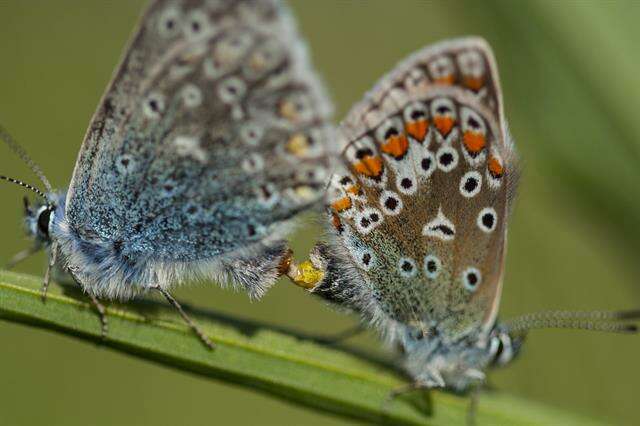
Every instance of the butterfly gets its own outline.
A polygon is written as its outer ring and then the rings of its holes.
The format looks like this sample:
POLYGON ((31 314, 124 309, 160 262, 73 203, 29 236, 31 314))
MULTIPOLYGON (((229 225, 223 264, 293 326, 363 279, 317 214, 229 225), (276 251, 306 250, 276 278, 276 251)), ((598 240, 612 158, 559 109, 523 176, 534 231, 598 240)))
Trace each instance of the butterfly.
MULTIPOLYGON (((51 268, 60 264, 92 299, 99 312, 105 313, 98 299, 127 300, 150 289, 161 292, 209 347, 212 343, 189 318, 168 290, 188 280, 229 281, 257 299, 281 276, 280 264, 288 252, 285 236, 291 231, 296 215, 317 205, 323 193, 331 161, 329 141, 333 140, 330 101, 312 66, 288 8, 278 0, 181 1, 153 0, 146 9, 89 126, 67 191, 54 191, 45 175, 4 130, 0 136, 38 175, 46 190, 2 176, 33 191, 41 198, 34 206, 25 200, 26 225, 35 242, 33 251, 46 246, 50 254, 42 293, 46 293, 51 268)), ((104 334, 107 319, 102 314, 104 334)))
POLYGON ((348 114, 338 130, 342 161, 331 178, 327 196, 329 238, 314 248, 307 262, 290 264, 287 274, 294 282, 320 297, 359 314, 363 322, 378 330, 386 341, 402 350, 404 367, 414 382, 405 389, 442 388, 460 392, 478 389, 485 381, 487 369, 508 364, 521 350, 527 331, 537 327, 567 327, 619 332, 635 332, 640 311, 616 312, 542 312, 500 323, 497 318, 505 267, 507 228, 519 178, 518 157, 504 115, 502 94, 496 61, 488 43, 481 38, 464 38, 441 42, 414 53, 380 81, 348 114))

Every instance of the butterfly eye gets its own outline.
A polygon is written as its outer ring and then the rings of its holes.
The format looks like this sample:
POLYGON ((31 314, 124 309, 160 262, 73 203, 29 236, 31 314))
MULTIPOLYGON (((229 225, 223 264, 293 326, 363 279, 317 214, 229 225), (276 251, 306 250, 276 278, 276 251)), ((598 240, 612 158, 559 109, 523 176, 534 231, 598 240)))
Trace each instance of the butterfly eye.
POLYGON ((496 210, 490 207, 482 209, 478 215, 477 220, 477 225, 483 232, 488 233, 492 232, 496 228, 497 220, 497 215, 496 210))
POLYGON ((445 172, 449 172, 457 166, 458 162, 458 153, 453 147, 449 146, 444 146, 439 149, 436 155, 438 166, 441 170, 445 172))
POLYGON ((159 33, 162 37, 169 38, 175 36, 179 34, 181 25, 182 17, 182 13, 178 8, 174 7, 169 7, 163 11, 160 15, 158 20, 157 27, 159 33))
POLYGON ((462 276, 462 281, 464 288, 473 293, 481 283, 481 273, 477 268, 473 267, 469 267, 463 271, 462 276))
POLYGON ((48 206, 43 206, 37 214, 37 224, 38 230, 43 236, 48 237, 49 235, 49 228, 51 216, 53 212, 52 208, 48 206))
POLYGON ((415 276, 418 272, 415 261, 410 258, 404 257, 399 259, 398 264, 398 272, 402 278, 411 278, 415 276))
POLYGON ((233 104, 243 97, 246 91, 246 86, 243 81, 236 77, 230 77, 225 80, 221 82, 218 88, 218 94, 223 103, 229 104, 233 104))
POLYGON ((380 205, 384 213, 390 215, 395 215, 399 214, 403 207, 403 203, 399 196, 395 193, 391 191, 384 191, 380 197, 380 205))
POLYGON ((479 193, 481 189, 482 183, 482 178, 479 172, 475 171, 471 171, 464 174, 461 179, 459 188, 460 192, 464 197, 469 198, 473 197, 479 193))
POLYGON ((417 329, 413 331, 412 336, 415 340, 419 341, 423 339, 425 335, 424 331, 420 329, 417 329))
POLYGON ((165 100, 164 96, 158 93, 154 92, 149 95, 143 102, 143 111, 145 116, 151 119, 156 119, 160 117, 165 108, 165 100))
POLYGON ((424 259, 424 270, 427 277, 431 279, 435 279, 439 274, 441 270, 442 265, 440 259, 434 255, 427 255, 424 259))

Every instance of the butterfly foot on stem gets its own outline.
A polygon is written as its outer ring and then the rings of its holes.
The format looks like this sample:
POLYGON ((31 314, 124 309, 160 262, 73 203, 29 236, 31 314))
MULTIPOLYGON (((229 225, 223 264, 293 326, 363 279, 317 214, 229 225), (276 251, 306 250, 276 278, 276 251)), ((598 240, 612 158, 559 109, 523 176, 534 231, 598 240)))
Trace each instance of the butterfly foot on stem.
MULTIPOLYGON (((417 381, 406 385, 404 385, 390 391, 383 401, 382 410, 385 413, 389 411, 391 403, 398 398, 412 393, 415 391, 425 391, 430 389, 434 387, 428 384, 421 381, 417 381)), ((430 411, 430 401, 427 401, 427 407, 426 411, 430 411)))

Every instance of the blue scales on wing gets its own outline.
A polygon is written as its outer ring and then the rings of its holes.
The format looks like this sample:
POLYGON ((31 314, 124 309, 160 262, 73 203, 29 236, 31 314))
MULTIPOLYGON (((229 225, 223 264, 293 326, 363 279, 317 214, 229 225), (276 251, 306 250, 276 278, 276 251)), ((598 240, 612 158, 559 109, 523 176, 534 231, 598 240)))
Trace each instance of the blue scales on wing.
POLYGON ((317 204, 323 192, 330 165, 329 145, 332 139, 330 102, 312 67, 288 10, 278 1, 201 1, 156 1, 147 9, 92 121, 79 154, 66 201, 66 222, 83 253, 66 253, 71 263, 84 261, 102 262, 95 256, 115 257, 118 268, 109 286, 88 274, 82 274, 87 287, 99 295, 126 296, 127 290, 114 289, 113 284, 119 280, 131 285, 138 280, 160 281, 164 286, 183 277, 229 278, 257 297, 277 278, 277 267, 287 247, 283 239, 295 215, 317 204))

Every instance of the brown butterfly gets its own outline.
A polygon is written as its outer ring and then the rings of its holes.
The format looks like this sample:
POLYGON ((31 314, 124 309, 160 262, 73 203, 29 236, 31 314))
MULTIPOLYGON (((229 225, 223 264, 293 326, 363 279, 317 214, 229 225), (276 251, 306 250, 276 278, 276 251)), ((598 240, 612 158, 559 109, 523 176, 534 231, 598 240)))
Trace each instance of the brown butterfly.
POLYGON ((484 383, 487 368, 507 364, 518 354, 527 330, 540 327, 568 327, 619 332, 636 332, 636 326, 619 320, 636 320, 640 312, 557 312, 533 314, 502 323, 497 320, 505 263, 507 227, 519 177, 516 151, 505 120, 496 61, 488 44, 480 38, 465 38, 438 43, 413 54, 379 82, 347 116, 340 129, 342 164, 332 178, 328 193, 329 241, 317 245, 308 262, 287 265, 289 277, 318 296, 357 312, 365 323, 377 329, 388 342, 402 348, 406 369, 414 382, 409 388, 446 388, 458 391, 473 389, 484 383))

